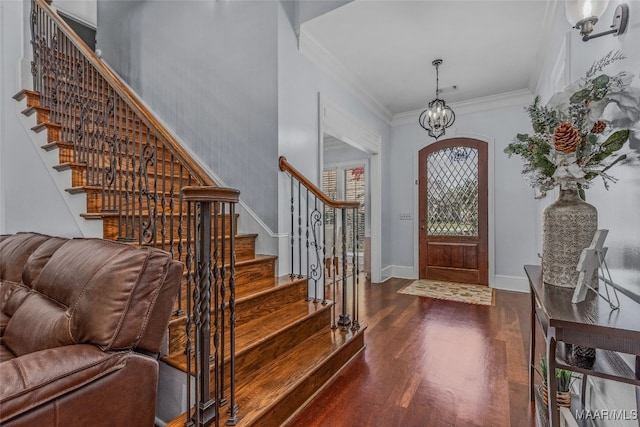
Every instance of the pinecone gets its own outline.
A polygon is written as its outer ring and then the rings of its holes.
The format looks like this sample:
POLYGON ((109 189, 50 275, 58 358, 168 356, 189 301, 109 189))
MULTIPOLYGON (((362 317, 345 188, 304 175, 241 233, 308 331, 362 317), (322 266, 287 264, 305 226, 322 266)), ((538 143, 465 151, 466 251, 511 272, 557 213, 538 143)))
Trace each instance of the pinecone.
POLYGON ((592 128, 590 132, 596 134, 598 134, 603 133, 606 127, 606 123, 602 121, 598 121, 594 123, 592 128))
POLYGON ((570 123, 564 122, 556 127, 554 133, 554 142, 556 150, 565 153, 571 153, 576 151, 578 145, 581 141, 581 137, 579 131, 570 123))

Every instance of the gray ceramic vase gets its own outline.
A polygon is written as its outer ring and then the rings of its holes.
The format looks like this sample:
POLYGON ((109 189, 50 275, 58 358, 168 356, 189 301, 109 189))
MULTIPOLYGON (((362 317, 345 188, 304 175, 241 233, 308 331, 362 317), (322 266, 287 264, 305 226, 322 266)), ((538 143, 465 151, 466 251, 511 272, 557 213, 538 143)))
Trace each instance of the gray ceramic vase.
MULTIPOLYGON (((544 283, 550 285, 569 288, 576 288, 579 273, 576 269, 582 250, 589 246, 597 229, 597 209, 581 199, 577 190, 567 189, 561 189, 558 199, 544 210, 543 217, 543 239, 542 274, 544 283)), ((597 287, 597 282, 593 281, 592 286, 597 287)), ((597 280, 597 275, 593 278, 597 280)))

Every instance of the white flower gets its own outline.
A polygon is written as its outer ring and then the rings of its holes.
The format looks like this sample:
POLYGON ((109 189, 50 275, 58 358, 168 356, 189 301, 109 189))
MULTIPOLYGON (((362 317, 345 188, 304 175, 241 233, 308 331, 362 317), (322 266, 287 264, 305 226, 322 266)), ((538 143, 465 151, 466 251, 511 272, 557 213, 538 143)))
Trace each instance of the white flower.
POLYGON ((558 183, 563 189, 571 188, 575 188, 576 184, 581 184, 586 183, 584 170, 577 164, 577 159, 575 153, 566 154, 553 150, 550 160, 556 165, 556 169, 552 177, 554 181, 558 183))

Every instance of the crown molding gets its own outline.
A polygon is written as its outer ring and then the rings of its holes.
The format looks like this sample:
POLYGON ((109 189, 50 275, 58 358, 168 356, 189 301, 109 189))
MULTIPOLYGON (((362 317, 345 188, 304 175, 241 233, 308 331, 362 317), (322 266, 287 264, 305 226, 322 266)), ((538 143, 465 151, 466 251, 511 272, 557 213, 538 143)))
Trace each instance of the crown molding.
POLYGON ((393 115, 379 100, 375 98, 363 83, 351 72, 332 54, 305 31, 303 28, 300 32, 299 45, 299 51, 309 59, 323 68, 335 79, 343 85, 361 101, 375 114, 387 124, 391 124, 393 115))
MULTIPOLYGON (((473 113, 495 109, 517 106, 524 106, 532 102, 534 95, 527 89, 522 89, 484 97, 448 104, 456 115, 473 113)), ((410 124, 418 124, 418 118, 423 109, 419 109, 394 115, 390 126, 398 126, 410 124)))

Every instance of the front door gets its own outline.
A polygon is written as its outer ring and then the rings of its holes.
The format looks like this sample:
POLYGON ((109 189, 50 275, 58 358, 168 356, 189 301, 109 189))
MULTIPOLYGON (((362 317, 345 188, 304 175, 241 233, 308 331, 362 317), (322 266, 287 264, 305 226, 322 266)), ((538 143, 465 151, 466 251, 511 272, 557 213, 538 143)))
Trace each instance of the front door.
POLYGON ((467 138, 455 138, 434 143, 419 151, 419 278, 467 283, 488 284, 488 196, 487 173, 487 144, 478 140, 467 138))

